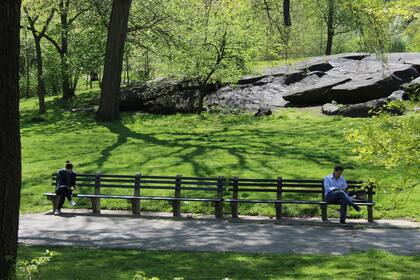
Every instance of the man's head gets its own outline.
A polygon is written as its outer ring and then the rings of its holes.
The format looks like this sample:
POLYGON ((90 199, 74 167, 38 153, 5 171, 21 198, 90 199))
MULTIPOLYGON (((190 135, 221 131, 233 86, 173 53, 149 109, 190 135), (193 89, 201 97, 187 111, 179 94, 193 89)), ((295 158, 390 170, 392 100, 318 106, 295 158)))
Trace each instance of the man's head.
POLYGON ((337 178, 341 176, 344 170, 343 166, 339 165, 338 165, 336 166, 335 166, 333 174, 334 177, 337 178))
POLYGON ((68 159, 66 162, 65 168, 67 172, 71 173, 73 169, 73 165, 68 159))

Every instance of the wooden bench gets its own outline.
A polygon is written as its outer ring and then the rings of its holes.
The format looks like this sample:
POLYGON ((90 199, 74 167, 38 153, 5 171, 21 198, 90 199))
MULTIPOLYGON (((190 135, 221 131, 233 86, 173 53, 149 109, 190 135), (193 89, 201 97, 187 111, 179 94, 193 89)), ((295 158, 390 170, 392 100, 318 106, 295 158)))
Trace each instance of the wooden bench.
MULTIPOLYGON (((252 179, 235 177, 229 181, 229 189, 232 193, 232 199, 225 199, 226 202, 230 202, 232 211, 232 217, 237 219, 239 214, 238 207, 238 203, 265 203, 274 204, 276 211, 276 218, 281 220, 282 214, 282 204, 312 204, 321 206, 322 220, 327 222, 327 206, 331 203, 324 202, 324 193, 323 180, 303 180, 283 179, 281 176, 276 179, 252 179), (272 193, 273 199, 256 199, 240 198, 239 193, 248 193, 248 195, 254 193, 272 193), (300 198, 286 199, 292 195, 300 198)), ((362 206, 367 206, 368 214, 368 221, 373 223, 373 207, 375 203, 373 200, 374 190, 374 186, 370 185, 364 187, 362 181, 347 181, 349 192, 358 193, 362 193, 367 196, 362 199, 354 199, 355 204, 362 206)))
MULTIPOLYGON (((223 218, 223 197, 225 181, 224 177, 211 178, 209 177, 182 177, 182 175, 172 176, 144 176, 138 173, 134 176, 126 175, 94 174, 77 174, 77 184, 78 190, 88 188, 93 189, 88 193, 76 193, 73 197, 91 199, 93 214, 100 214, 101 208, 101 199, 125 199, 131 201, 132 211, 133 215, 140 215, 140 204, 142 200, 154 200, 167 201, 173 204, 173 216, 177 217, 181 215, 181 201, 200 202, 207 202, 214 203, 216 218, 223 218), (145 190, 166 191, 170 191, 173 195, 163 196, 152 196, 143 194, 145 190), (132 192, 126 195, 112 194, 105 190, 111 190, 114 189, 124 189, 132 192)), ((56 193, 49 192, 44 194, 51 202, 54 210, 56 203, 56 193)), ((51 185, 56 186, 56 172, 52 176, 52 181, 51 185)))

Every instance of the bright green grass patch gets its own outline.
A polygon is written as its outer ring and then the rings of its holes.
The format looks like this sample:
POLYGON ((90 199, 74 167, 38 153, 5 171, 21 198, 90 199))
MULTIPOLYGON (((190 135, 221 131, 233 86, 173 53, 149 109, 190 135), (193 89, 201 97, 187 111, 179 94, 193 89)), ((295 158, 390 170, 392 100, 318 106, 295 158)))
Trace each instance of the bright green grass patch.
POLYGON ((102 249, 84 249, 72 247, 30 247, 20 246, 19 251, 19 260, 30 259, 41 256, 46 249, 51 251, 52 257, 49 263, 40 267, 39 279, 52 279, 56 280, 67 279, 99 279, 103 280, 110 279, 132 279, 136 272, 142 271, 149 277, 155 276, 162 280, 183 276, 185 280, 192 279, 242 279, 362 279, 417 279, 420 274, 420 255, 410 256, 400 256, 381 251, 372 251, 353 253, 343 256, 280 254, 252 254, 153 251, 102 249))
MULTIPOLYGON (((352 150, 354 146, 345 140, 344 131, 361 125, 367 120, 325 116, 319 112, 319 108, 299 109, 288 108, 279 110, 269 117, 256 118, 249 114, 232 115, 206 114, 200 116, 191 114, 163 116, 137 113, 123 113, 121 121, 110 123, 95 123, 93 113, 72 113, 52 98, 47 99, 48 112, 45 122, 33 122, 31 117, 36 116, 36 99, 23 100, 21 104, 21 129, 23 154, 23 186, 21 208, 22 212, 44 211, 50 209, 50 203, 42 196, 42 192, 53 191, 50 180, 51 173, 62 167, 66 159, 74 161, 76 171, 83 173, 100 172, 133 175, 138 172, 147 175, 219 176, 236 176, 266 178, 281 176, 285 178, 321 178, 330 173, 333 166, 339 163, 345 165, 345 178, 350 179, 360 179, 375 174, 384 179, 383 185, 399 181, 400 170, 387 170, 358 161, 352 150)), ((420 193, 417 188, 410 194, 403 194, 407 201, 394 206, 392 196, 379 185, 374 217, 420 217, 420 193)), ((286 205, 284 213, 291 216, 319 215, 319 207, 286 205)), ((274 205, 241 205, 240 214, 255 214, 274 215, 274 205)), ((211 213, 214 209, 208 204, 189 203, 182 206, 183 211, 202 213, 211 213)), ((78 99, 73 106, 84 106, 96 104, 97 92, 78 94, 78 99)), ((171 207, 168 203, 147 201, 141 204, 144 210, 161 211, 170 211, 171 207)), ((129 203, 124 200, 103 200, 102 207, 110 209, 129 209, 129 203)), ((351 212, 352 217, 367 216, 364 209, 361 213, 351 212)), ((88 202, 81 200, 80 207, 89 207, 88 202)), ((254 198, 268 197, 269 194, 256 194, 254 198)), ((123 190, 111 190, 116 193, 130 194, 123 190)), ((149 194, 165 194, 165 192, 149 192, 149 194)), ((330 215, 336 215, 335 211, 330 211, 330 215)), ((229 212, 229 204, 224 209, 229 212)))

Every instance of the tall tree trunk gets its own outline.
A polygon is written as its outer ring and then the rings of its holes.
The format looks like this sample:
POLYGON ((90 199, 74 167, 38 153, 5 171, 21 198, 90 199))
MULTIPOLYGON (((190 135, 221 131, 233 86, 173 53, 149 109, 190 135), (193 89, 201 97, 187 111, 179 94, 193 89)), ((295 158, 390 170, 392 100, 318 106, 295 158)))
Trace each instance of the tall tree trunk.
POLYGON ((327 55, 331 55, 332 53, 333 40, 335 31, 334 28, 334 0, 328 0, 328 10, 327 29, 327 42, 325 54, 327 55))
POLYGON ((45 79, 43 73, 43 66, 41 49, 40 40, 42 38, 37 38, 35 34, 34 36, 35 46, 36 51, 37 69, 38 90, 39 108, 39 112, 40 114, 44 114, 46 112, 45 101, 46 90, 45 85, 45 79))
POLYGON ((126 54, 126 77, 127 85, 131 84, 130 83, 129 68, 129 52, 127 49, 126 54))
POLYGON ((61 31, 61 51, 60 55, 61 63, 62 87, 63 93, 63 99, 67 100, 75 96, 74 89, 71 85, 70 78, 68 59, 68 30, 69 26, 68 22, 69 0, 60 0, 60 9, 61 31))
POLYGON ((19 39, 20 11, 21 1, 17 0, 1 0, 0 5, 0 106, 0 218, 0 279, 8 279, 13 277, 17 251, 21 179, 21 165, 20 142, 19 119, 19 50, 20 44, 19 39))
POLYGON ((25 89, 25 94, 26 98, 29 98, 30 94, 30 75, 29 56, 28 51, 29 53, 28 46, 27 33, 27 29, 24 29, 25 47, 25 74, 26 78, 25 89))
POLYGON ((119 98, 121 78, 125 40, 131 0, 113 0, 112 9, 108 33, 105 59, 100 102, 98 111, 96 115, 97 120, 102 121, 110 121, 119 119, 119 98))
POLYGON ((290 6, 290 0, 284 0, 283 3, 283 9, 284 25, 287 27, 291 26, 290 6))
POLYGON ((53 17, 55 9, 51 10, 50 14, 45 22, 44 26, 42 27, 41 31, 37 31, 35 25, 39 17, 32 18, 26 6, 25 8, 24 8, 29 25, 29 28, 31 31, 34 39, 36 52, 37 68, 38 91, 39 103, 39 113, 42 114, 46 112, 45 103, 46 88, 45 87, 45 79, 43 73, 43 67, 41 47, 41 40, 43 37, 49 24, 53 17))

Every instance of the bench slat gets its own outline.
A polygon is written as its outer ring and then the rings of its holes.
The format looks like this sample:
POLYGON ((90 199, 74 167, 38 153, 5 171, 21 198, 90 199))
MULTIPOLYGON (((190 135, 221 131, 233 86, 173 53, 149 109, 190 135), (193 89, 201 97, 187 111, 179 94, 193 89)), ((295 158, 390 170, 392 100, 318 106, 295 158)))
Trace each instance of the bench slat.
MULTIPOLYGON (((144 196, 122 195, 109 195, 103 194, 99 195, 89 194, 74 194, 74 197, 83 198, 101 198, 122 199, 130 199, 151 200, 172 200, 183 201, 181 200, 190 201, 204 201, 215 202, 222 201, 222 199, 212 198, 203 198, 185 197, 181 197, 177 198, 173 197, 155 196, 144 196)), ((57 195, 54 193, 45 193, 42 195, 49 197, 54 197, 57 195)))
MULTIPOLYGON (((293 204, 306 204, 333 205, 340 205, 337 203, 328 203, 324 201, 313 201, 293 200, 268 200, 248 199, 226 199, 225 202, 229 202, 248 203, 272 203, 293 204)), ((355 204, 360 205, 371 206, 375 205, 375 202, 356 202, 355 200, 355 204)))

